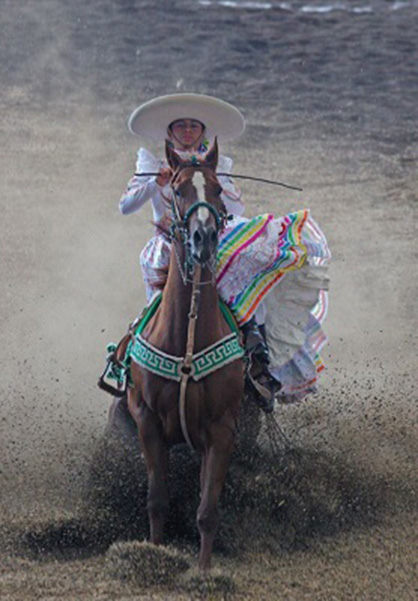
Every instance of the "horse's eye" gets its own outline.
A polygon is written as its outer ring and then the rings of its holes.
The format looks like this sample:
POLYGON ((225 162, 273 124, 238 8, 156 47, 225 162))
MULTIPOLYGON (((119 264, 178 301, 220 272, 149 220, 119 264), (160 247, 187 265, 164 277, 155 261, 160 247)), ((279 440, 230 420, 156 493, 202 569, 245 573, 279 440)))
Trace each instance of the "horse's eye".
POLYGON ((176 196, 179 198, 181 197, 181 193, 179 189, 175 189, 174 191, 176 196))

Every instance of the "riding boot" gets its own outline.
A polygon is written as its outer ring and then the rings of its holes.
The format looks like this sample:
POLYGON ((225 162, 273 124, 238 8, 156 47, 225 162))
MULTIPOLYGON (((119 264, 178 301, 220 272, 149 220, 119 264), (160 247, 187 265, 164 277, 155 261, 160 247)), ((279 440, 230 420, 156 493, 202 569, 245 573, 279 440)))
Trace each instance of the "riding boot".
POLYGON ((247 355, 257 358, 260 363, 267 364, 269 363, 269 353, 265 338, 262 333, 260 328, 256 322, 255 316, 242 327, 242 331, 244 335, 245 350, 247 355))
POLYGON ((251 383, 256 392, 256 399, 258 404, 266 413, 270 413, 274 410, 275 400, 275 395, 282 385, 273 377, 268 368, 270 362, 269 351, 266 338, 265 325, 258 325, 254 317, 250 321, 246 323, 242 329, 245 337, 245 347, 247 355, 251 362, 256 361, 258 369, 253 377, 251 373, 251 367, 248 375, 251 383))

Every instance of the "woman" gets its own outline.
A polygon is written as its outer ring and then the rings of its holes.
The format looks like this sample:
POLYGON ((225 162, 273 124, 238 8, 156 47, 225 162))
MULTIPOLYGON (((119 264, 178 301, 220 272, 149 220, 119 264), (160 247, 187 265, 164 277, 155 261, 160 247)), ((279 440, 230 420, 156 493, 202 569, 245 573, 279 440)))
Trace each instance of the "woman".
MULTIPOLYGON (((278 398, 287 402, 298 400, 315 389, 317 374, 322 368, 318 352, 326 340, 320 325, 326 311, 326 265, 330 256, 325 238, 307 210, 298 212, 276 219, 271 215, 262 215, 250 220, 243 217, 244 208, 240 191, 229 177, 224 175, 217 177, 223 189, 221 197, 232 219, 220 236, 218 251, 217 286, 220 296, 228 303, 245 335, 247 350, 263 367, 260 379, 265 394, 258 399, 264 410, 271 411, 279 388, 278 398)), ((181 157, 192 161, 202 159, 209 147, 209 141, 216 136, 220 142, 235 139, 243 133, 245 124, 242 114, 230 104, 209 96, 194 94, 176 94, 157 98, 138 107, 131 116, 128 124, 130 131, 150 140, 163 142, 166 138, 181 157)), ((163 198, 169 196, 169 183, 171 172, 165 159, 158 160, 144 148, 138 150, 137 170, 138 174, 158 172, 157 176, 135 175, 130 181, 119 203, 121 213, 128 214, 138 211, 150 199, 155 223, 165 220, 169 209, 163 198)), ((159 229, 141 253, 140 259, 148 301, 163 287, 167 276, 171 244, 159 229)), ((220 154, 217 171, 221 173, 231 173, 233 160, 220 154)))
MULTIPOLYGON (((191 94, 178 94, 159 98, 140 106, 132 115, 129 121, 129 129, 134 133, 163 142, 166 138, 181 157, 190 160, 203 158, 209 148, 208 127, 200 120, 205 118, 210 120, 209 134, 216 135, 221 122, 217 123, 216 106, 219 101, 215 100, 215 106, 204 106, 209 97, 191 94), (198 115, 200 119, 194 118, 183 118, 198 115), (171 121, 175 114, 177 118, 171 121)), ((165 159, 158 160, 147 150, 141 147, 137 154, 136 173, 148 173, 159 172, 159 176, 135 176, 129 181, 118 206, 122 214, 130 214, 139 210, 149 199, 152 204, 154 222, 158 223, 167 218, 170 209, 164 199, 170 196, 169 183, 171 172, 165 159)), ((157 228, 156 234, 141 252, 140 261, 146 288, 147 302, 164 286, 170 253, 170 244, 157 228)), ((229 214, 239 216, 244 213, 244 206, 241 200, 241 193, 229 177, 221 176, 219 180, 223 190, 221 197, 229 214)), ((231 115, 235 120, 234 133, 238 134, 244 127, 242 116, 238 111, 226 103, 221 103, 226 115, 231 109, 231 115)), ((224 173, 231 172, 233 162, 230 158, 220 155, 217 170, 224 173)), ((225 139, 225 134, 221 134, 218 138, 225 139)))

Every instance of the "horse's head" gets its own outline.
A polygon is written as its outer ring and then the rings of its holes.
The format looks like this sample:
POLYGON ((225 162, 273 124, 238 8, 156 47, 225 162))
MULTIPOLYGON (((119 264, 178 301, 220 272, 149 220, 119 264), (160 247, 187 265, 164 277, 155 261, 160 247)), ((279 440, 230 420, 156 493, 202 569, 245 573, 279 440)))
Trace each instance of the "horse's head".
POLYGON ((226 217, 226 209, 220 197, 222 189, 216 176, 216 169, 218 161, 218 146, 215 138, 215 142, 203 161, 184 161, 167 143, 166 148, 167 160, 172 170, 173 174, 171 181, 172 195, 173 231, 180 231, 183 244, 187 246, 191 260, 204 265, 209 264, 216 256, 219 232, 223 229, 226 217))

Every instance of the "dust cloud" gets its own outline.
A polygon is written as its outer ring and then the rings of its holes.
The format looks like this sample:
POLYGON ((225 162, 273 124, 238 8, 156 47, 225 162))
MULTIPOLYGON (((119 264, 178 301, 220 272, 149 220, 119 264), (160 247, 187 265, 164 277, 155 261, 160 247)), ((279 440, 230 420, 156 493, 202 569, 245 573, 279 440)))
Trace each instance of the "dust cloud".
MULTIPOLYGON (((153 232, 148 208, 129 218, 118 215, 117 202, 134 168, 136 151, 140 142, 126 131, 126 118, 139 103, 156 95, 178 91, 209 93, 233 102, 244 112, 249 126, 241 140, 223 149, 233 157, 237 171, 301 185, 303 194, 243 182, 247 215, 270 211, 281 214, 307 205, 326 234, 333 254, 329 313, 325 327, 330 341, 324 352, 327 367, 318 394, 299 405, 278 407, 277 420, 295 448, 327 456, 331 465, 343 461, 363 479, 370 473, 386 482, 396 518, 382 518, 382 531, 367 530, 340 540, 343 549, 363 549, 365 563, 373 561, 364 549, 379 538, 387 558, 396 550, 402 576, 377 575, 364 598, 392 598, 378 592, 393 581, 402 599, 412 598, 413 577, 407 563, 411 541, 411 516, 415 515, 417 432, 417 231, 416 161, 418 156, 417 117, 417 4, 411 1, 404 9, 389 11, 389 3, 372 3, 374 12, 303 13, 291 2, 292 11, 277 7, 253 10, 187 0, 152 2, 133 0, 86 2, 55 0, 3 0, 1 21, 3 26, 0 100, 4 154, 1 163, 1 315, 0 500, 4 523, 31 512, 47 516, 59 508, 71 512, 78 505, 92 456, 105 428, 110 399, 95 386, 104 364, 106 343, 118 340, 146 302, 138 264, 138 254, 153 232)), ((350 583, 356 583, 356 564, 348 564, 340 599, 349 599, 350 583)), ((316 557, 306 557, 306 598, 321 599, 321 589, 309 589, 308 579, 316 557)), ((300 558, 284 557, 283 584, 290 582, 300 558)), ((325 565, 332 564, 339 552, 338 540, 325 545, 325 565)), ((7 599, 29 598, 17 582, 5 590, 7 599)), ((265 598, 275 598, 269 588, 265 598)))

